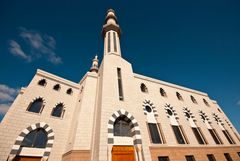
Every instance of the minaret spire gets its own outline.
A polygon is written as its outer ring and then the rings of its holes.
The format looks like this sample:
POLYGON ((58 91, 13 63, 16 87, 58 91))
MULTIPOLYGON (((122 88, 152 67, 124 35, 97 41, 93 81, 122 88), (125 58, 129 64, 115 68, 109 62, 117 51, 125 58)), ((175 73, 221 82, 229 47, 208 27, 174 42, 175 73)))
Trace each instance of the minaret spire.
POLYGON ((109 9, 107 12, 107 15, 105 19, 105 23, 104 26, 103 24, 102 35, 104 39, 104 56, 107 55, 113 54, 119 56, 121 56, 120 41, 121 32, 120 28, 118 24, 117 17, 115 16, 115 12, 113 9, 109 9))
POLYGON ((94 59, 92 61, 92 65, 90 69, 90 72, 96 72, 97 74, 98 70, 98 56, 96 55, 94 59))

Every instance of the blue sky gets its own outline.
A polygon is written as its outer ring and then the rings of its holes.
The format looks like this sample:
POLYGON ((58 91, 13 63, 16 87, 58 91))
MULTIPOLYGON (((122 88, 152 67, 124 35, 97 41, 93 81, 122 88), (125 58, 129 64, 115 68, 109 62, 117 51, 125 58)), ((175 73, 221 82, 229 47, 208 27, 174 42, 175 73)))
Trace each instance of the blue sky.
POLYGON ((208 93, 211 99, 215 99, 236 127, 240 131, 240 41, 240 2, 236 0, 203 0, 195 1, 189 0, 181 1, 177 0, 163 1, 90 1, 59 1, 55 0, 27 1, 1 0, 0 5, 0 71, 1 76, 0 83, 0 121, 4 113, 15 97, 19 88, 28 85, 38 68, 42 69, 67 79, 78 82, 90 67, 92 59, 96 53, 102 59, 103 49, 103 42, 100 34, 106 13, 109 8, 113 8, 116 12, 121 27, 123 32, 121 40, 122 55, 127 60, 132 63, 134 72, 208 93))

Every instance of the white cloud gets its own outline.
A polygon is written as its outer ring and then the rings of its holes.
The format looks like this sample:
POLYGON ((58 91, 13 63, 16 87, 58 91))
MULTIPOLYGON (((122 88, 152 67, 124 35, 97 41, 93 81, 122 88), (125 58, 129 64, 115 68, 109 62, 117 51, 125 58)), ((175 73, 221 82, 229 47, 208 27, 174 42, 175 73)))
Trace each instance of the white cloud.
POLYGON ((236 104, 238 106, 240 106, 240 100, 238 100, 236 104))
POLYGON ((21 47, 16 41, 12 40, 11 40, 9 44, 10 45, 9 50, 11 54, 12 52, 12 54, 20 57, 28 61, 31 61, 31 57, 29 56, 25 53, 24 52, 21 47))
POLYGON ((9 104, 0 104, 0 115, 5 115, 9 108, 10 107, 9 104))
POLYGON ((0 102, 7 101, 13 101, 14 98, 10 95, 5 93, 0 92, 0 102))
POLYGON ((32 54, 39 57, 43 57, 47 58, 47 60, 54 64, 58 64, 62 63, 62 61, 61 57, 57 56, 55 52, 56 42, 54 38, 53 37, 46 34, 44 34, 44 35, 38 32, 32 30, 28 30, 25 28, 20 28, 21 30, 20 37, 21 37, 29 44, 32 49, 32 54))
POLYGON ((48 60, 50 62, 56 65, 62 63, 62 59, 55 53, 56 43, 55 39, 51 36, 46 34, 42 34, 39 32, 33 30, 29 30, 23 27, 20 27, 20 32, 19 36, 25 41, 30 48, 29 55, 28 55, 25 53, 23 51, 21 47, 16 41, 12 40, 10 42, 10 47, 9 49, 12 54, 15 55, 19 56, 26 60, 30 62, 31 61, 35 59, 44 58, 48 60))
POLYGON ((12 95, 12 94, 16 94, 18 91, 19 90, 6 86, 8 85, 0 84, 0 92, 5 92, 12 95))
POLYGON ((53 62, 51 63, 58 65, 56 64, 61 64, 62 62, 61 58, 57 56, 54 54, 49 54, 48 59, 48 61, 53 62))
POLYGON ((6 85, 2 84, 0 84, 0 102, 6 102, 13 101, 19 90, 17 89, 11 88, 6 85))
POLYGON ((0 84, 0 115, 5 115, 9 108, 11 103, 12 103, 17 94, 18 94, 19 90, 20 89, 15 89, 8 86, 4 84, 0 84))

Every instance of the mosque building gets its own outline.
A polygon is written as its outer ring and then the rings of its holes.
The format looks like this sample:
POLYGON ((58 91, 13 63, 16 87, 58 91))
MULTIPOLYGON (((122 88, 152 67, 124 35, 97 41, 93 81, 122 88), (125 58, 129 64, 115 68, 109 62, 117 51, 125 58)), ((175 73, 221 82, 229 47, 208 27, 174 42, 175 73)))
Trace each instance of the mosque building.
POLYGON ((240 161, 240 135, 218 104, 205 93, 145 76, 133 72, 132 65, 122 57, 120 44, 121 32, 117 18, 114 11, 109 9, 102 30, 102 35, 104 42, 104 55, 100 64, 97 56, 93 59, 91 67, 78 84, 42 70, 38 70, 27 87, 21 89, 15 100, 0 124, 0 161, 7 161, 105 161, 240 161))

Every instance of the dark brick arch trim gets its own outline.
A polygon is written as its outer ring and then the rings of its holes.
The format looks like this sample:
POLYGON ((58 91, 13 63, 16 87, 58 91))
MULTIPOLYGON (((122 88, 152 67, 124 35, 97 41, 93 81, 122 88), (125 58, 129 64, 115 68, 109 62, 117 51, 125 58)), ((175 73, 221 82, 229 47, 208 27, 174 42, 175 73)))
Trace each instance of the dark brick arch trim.
POLYGON ((194 115, 190 110, 191 109, 186 108, 188 107, 183 107, 183 112, 186 119, 187 120, 189 120, 189 118, 188 118, 186 113, 188 113, 192 119, 193 121, 197 121, 194 115))
POLYGON ((212 123, 209 118, 206 114, 206 113, 201 110, 199 110, 199 114, 201 119, 204 123, 207 122, 210 124, 212 123))
POLYGON ((130 125, 132 132, 133 141, 134 145, 138 144, 142 144, 142 141, 140 133, 140 129, 138 124, 135 118, 128 112, 122 109, 120 110, 119 110, 113 113, 108 122, 108 144, 114 144, 114 123, 117 118, 122 115, 125 115, 129 120, 130 125))
POLYGON ((157 109, 156 108, 153 103, 149 100, 145 99, 147 100, 144 100, 142 105, 143 107, 144 115, 147 115, 147 112, 145 107, 148 106, 152 108, 154 115, 154 117, 158 117, 157 109))
POLYGON ((20 147, 25 136, 32 131, 38 128, 42 128, 46 131, 48 139, 46 146, 45 151, 42 157, 43 157, 47 158, 50 154, 51 149, 52 149, 54 138, 54 134, 53 130, 49 127, 49 125, 43 122, 39 122, 41 123, 37 123, 30 126, 25 129, 20 133, 15 142, 10 153, 11 156, 15 155, 14 156, 19 154, 20 152, 20 147))
POLYGON ((46 102, 44 98, 45 97, 40 96, 38 97, 36 97, 33 99, 32 100, 29 104, 26 110, 26 111, 30 112, 32 111, 29 111, 29 109, 34 102, 39 99, 43 99, 42 100, 43 103, 41 108, 39 112, 37 113, 42 113, 43 110, 45 106, 46 102))
POLYGON ((170 118, 170 114, 169 116, 168 111, 169 109, 173 114, 174 117, 177 121, 179 119, 178 115, 176 111, 170 104, 166 103, 164 107, 167 117, 170 118))

